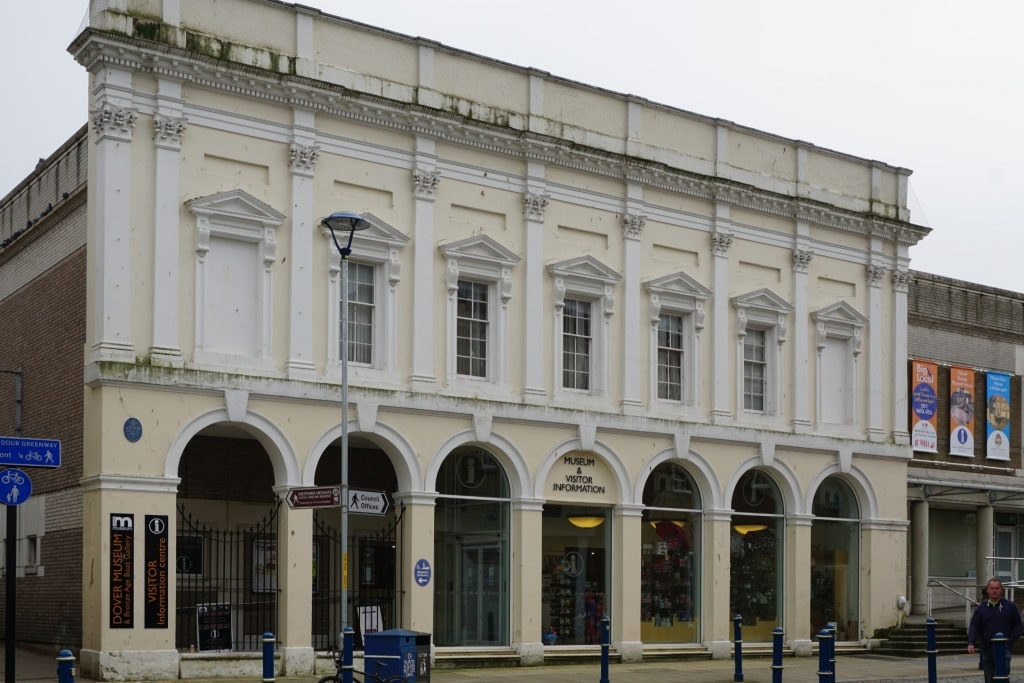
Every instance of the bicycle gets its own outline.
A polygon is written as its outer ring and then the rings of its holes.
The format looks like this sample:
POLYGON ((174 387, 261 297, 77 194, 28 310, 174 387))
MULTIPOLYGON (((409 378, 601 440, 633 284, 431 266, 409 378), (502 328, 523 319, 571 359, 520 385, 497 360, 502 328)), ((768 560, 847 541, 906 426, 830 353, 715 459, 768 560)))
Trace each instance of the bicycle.
MULTIPOLYGON (((373 662, 375 666, 375 672, 369 672, 352 667, 353 679, 356 683, 409 683, 408 679, 400 675, 396 675, 384 678, 377 673, 385 665, 383 660, 394 659, 401 659, 397 656, 389 655, 379 655, 368 657, 364 655, 364 666, 367 661, 373 662)), ((343 653, 331 648, 327 653, 333 660, 336 670, 335 674, 326 676, 320 678, 316 683, 342 683, 344 670, 343 653)))

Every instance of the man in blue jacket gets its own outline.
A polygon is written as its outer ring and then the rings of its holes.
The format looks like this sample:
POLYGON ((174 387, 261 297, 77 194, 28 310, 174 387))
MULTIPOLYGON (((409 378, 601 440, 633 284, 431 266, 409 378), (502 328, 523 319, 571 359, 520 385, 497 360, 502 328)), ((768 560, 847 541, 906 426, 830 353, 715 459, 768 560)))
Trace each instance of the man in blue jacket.
POLYGON ((988 581, 986 588, 987 599, 980 601, 974 612, 968 630, 968 653, 975 654, 977 645, 981 653, 985 683, 992 683, 994 675, 995 663, 993 652, 992 638, 999 633, 1006 637, 1006 673, 1009 674, 1010 658, 1010 647, 1021 635, 1024 628, 1020 611, 1016 604, 1003 598, 1003 586, 999 579, 993 578, 988 581))

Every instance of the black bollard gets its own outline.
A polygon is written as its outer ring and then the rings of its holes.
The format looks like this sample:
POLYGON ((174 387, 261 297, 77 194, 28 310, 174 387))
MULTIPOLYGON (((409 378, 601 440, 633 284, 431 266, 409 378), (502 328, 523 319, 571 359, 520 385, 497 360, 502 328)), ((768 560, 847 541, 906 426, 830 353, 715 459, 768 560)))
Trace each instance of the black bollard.
POLYGON ((744 680, 742 668, 742 643, 741 630, 742 618, 740 614, 736 614, 733 619, 734 621, 734 649, 735 653, 734 657, 735 663, 734 682, 741 682, 744 680))
POLYGON ((606 615, 602 617, 600 624, 601 630, 601 674, 600 683, 609 683, 609 658, 610 636, 610 618, 606 615))
POLYGON ((818 633, 819 655, 819 669, 818 673, 819 683, 834 683, 835 677, 830 668, 831 648, 832 637, 831 632, 827 629, 823 629, 818 633))
POLYGON ((928 683, 936 683, 937 679, 937 657, 936 634, 936 620, 932 617, 928 617, 926 621, 926 626, 927 648, 926 652, 928 660, 928 683))
POLYGON ((992 640, 992 649, 994 661, 994 668, 993 683, 1009 680, 1009 671, 1007 654, 1007 639, 1003 633, 997 633, 992 640))
POLYGON ((782 683, 783 664, 782 653, 784 631, 782 627, 775 627, 772 632, 773 637, 772 674, 772 679, 773 683, 782 683))

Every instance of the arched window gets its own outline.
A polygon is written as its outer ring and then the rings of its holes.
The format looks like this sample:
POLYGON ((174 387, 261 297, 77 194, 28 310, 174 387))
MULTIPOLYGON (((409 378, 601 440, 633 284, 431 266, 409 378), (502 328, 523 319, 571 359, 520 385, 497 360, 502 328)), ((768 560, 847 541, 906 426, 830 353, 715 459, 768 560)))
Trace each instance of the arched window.
POLYGON ((734 511, 731 534, 731 578, 730 587, 731 611, 743 617, 743 639, 751 641, 771 641, 773 627, 782 625, 782 592, 784 572, 784 510, 778 488, 770 476, 763 471, 755 469, 743 474, 733 495, 732 506, 734 511))
POLYGON ((510 621, 509 532, 510 507, 508 478, 494 455, 478 447, 462 447, 449 454, 440 470, 437 484, 438 496, 435 513, 435 556, 437 575, 434 583, 435 599, 434 640, 438 646, 492 646, 509 644, 510 621))
POLYGON ((700 496, 692 478, 684 468, 677 463, 667 462, 656 467, 646 482, 643 495, 644 510, 641 531, 641 640, 650 643, 685 643, 700 642, 700 585, 702 516, 700 496))
POLYGON ((815 494, 812 510, 815 517, 811 537, 811 631, 814 636, 830 625, 835 625, 837 640, 859 640, 859 560, 860 514, 857 499, 849 485, 839 477, 833 476, 825 480, 815 494))

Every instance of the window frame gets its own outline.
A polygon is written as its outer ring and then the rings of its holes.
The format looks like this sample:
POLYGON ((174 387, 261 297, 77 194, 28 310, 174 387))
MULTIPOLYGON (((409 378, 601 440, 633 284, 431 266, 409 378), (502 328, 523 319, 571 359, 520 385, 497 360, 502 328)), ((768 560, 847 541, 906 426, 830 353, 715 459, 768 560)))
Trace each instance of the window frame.
POLYGON ((448 390, 459 393, 484 391, 493 394, 506 394, 512 391, 508 383, 509 323, 509 305, 513 294, 512 271, 520 261, 520 257, 487 235, 476 235, 443 245, 438 248, 446 264, 446 382, 448 390), (458 290, 460 282, 471 282, 488 287, 488 337, 486 347, 486 377, 458 374, 458 290))
POLYGON ((620 275, 591 256, 587 255, 548 265, 548 272, 553 281, 553 300, 554 312, 552 365, 553 369, 552 383, 555 398, 578 400, 582 397, 591 396, 597 404, 603 405, 607 399, 609 390, 611 347, 611 319, 614 313, 614 288, 622 279, 620 275), (590 370, 591 374, 590 388, 586 390, 568 388, 563 385, 564 353, 565 336, 563 322, 566 299, 591 301, 591 331, 592 337, 590 370))
POLYGON ((811 313, 815 326, 816 356, 816 421, 818 425, 854 429, 858 427, 861 416, 857 403, 859 379, 859 362, 863 341, 862 330, 867 326, 868 320, 847 302, 841 301, 811 313), (836 344, 844 357, 843 378, 846 384, 840 393, 844 402, 842 421, 838 423, 824 420, 824 401, 827 394, 824 351, 836 344))
POLYGON ((662 406, 674 410, 681 406, 692 408, 701 404, 700 396, 701 378, 700 374, 701 336, 705 323, 704 304, 711 295, 711 291, 683 272, 677 272, 643 283, 649 297, 650 325, 649 356, 650 360, 649 402, 652 407, 662 406), (682 338, 683 354, 680 400, 660 398, 658 390, 659 350, 658 340, 659 324, 661 314, 680 316, 683 321, 682 338))
MULTIPOLYGON (((372 336, 372 362, 368 364, 354 361, 348 364, 349 379, 357 384, 367 380, 393 387, 399 386, 397 356, 397 286, 400 280, 402 249, 411 239, 370 212, 360 216, 369 224, 369 228, 354 233, 349 261, 349 276, 352 277, 352 265, 356 264, 373 267, 374 307, 375 311, 372 336)), ((334 244, 330 229, 321 225, 320 230, 325 241, 327 261, 327 360, 325 376, 340 381, 341 373, 340 324, 341 312, 341 258, 334 244)))
POLYGON ((757 419, 761 417, 774 421, 783 416, 784 411, 783 398, 784 393, 783 372, 784 364, 783 347, 787 339, 787 317, 793 310, 793 306, 767 288, 763 289, 729 299, 735 311, 737 345, 735 374, 736 378, 735 395, 737 417, 744 419, 757 419), (765 332, 764 406, 762 410, 746 409, 745 390, 747 360, 745 353, 747 331, 754 329, 765 332))

